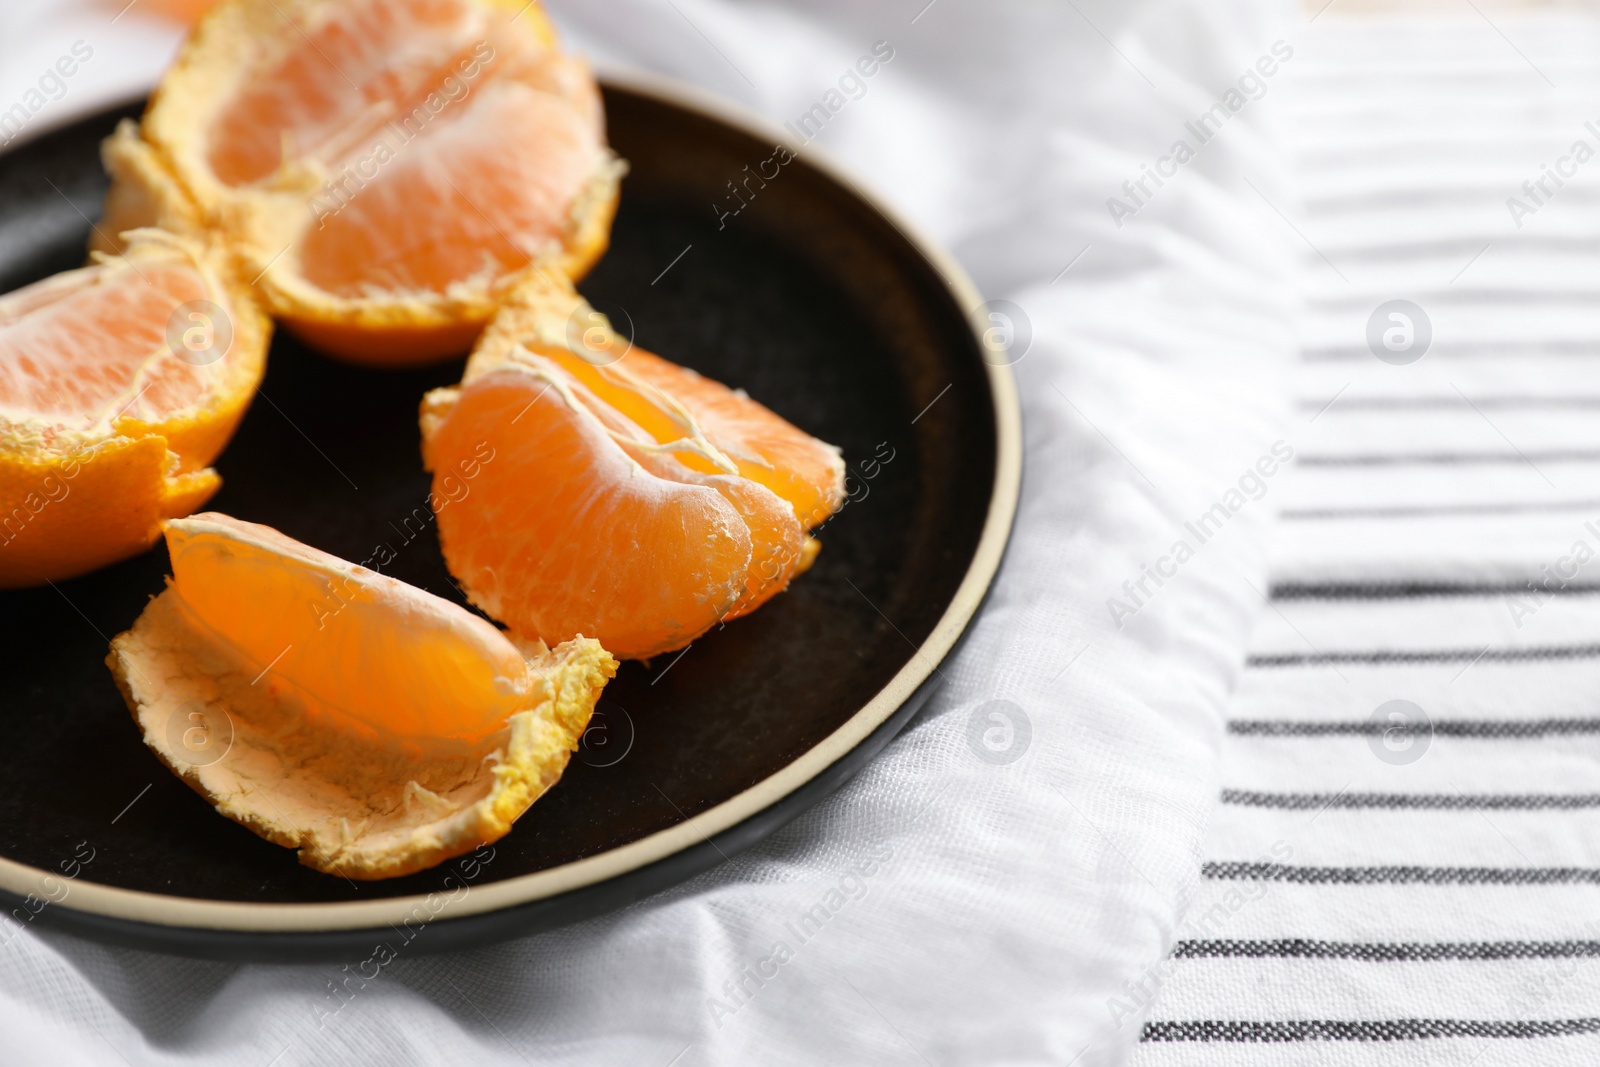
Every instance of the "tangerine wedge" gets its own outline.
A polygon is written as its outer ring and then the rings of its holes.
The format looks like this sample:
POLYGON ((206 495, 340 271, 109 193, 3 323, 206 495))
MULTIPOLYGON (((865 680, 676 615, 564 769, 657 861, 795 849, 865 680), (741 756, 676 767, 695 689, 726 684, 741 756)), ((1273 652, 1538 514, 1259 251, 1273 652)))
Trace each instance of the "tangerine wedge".
POLYGON ((540 642, 515 644, 487 621, 441 598, 295 541, 270 528, 208 512, 165 524, 174 576, 129 630, 113 640, 107 661, 148 745, 170 768, 225 815, 276 844, 298 849, 302 864, 355 879, 376 879, 413 873, 502 837, 521 814, 559 779, 585 728, 600 693, 618 665, 596 640, 578 637, 551 650, 540 642))
POLYGON ((200 19, 136 126, 128 122, 110 141, 105 153, 114 181, 107 202, 107 234, 181 215, 222 234, 239 249, 275 316, 316 346, 356 361, 387 365, 417 363, 463 353, 491 315, 500 296, 538 261, 577 277, 605 250, 623 167, 605 145, 599 90, 585 63, 558 50, 552 27, 538 4, 512 0, 225 0, 200 19))
POLYGON ((12 588, 65 579, 144 551, 158 538, 161 520, 191 513, 217 490, 221 480, 210 467, 243 416, 262 374, 271 325, 222 254, 164 231, 144 230, 131 233, 126 254, 63 273, 0 297, 0 587, 12 588))
POLYGON ((512 293, 473 351, 460 386, 431 391, 421 407, 424 465, 435 474, 435 500, 447 500, 454 469, 487 448, 495 458, 473 480, 470 494, 436 511, 445 561, 475 605, 520 633, 550 642, 587 632, 622 658, 645 658, 684 646, 718 623, 746 614, 786 588, 815 558, 818 544, 806 535, 843 500, 844 466, 838 450, 802 432, 743 394, 629 345, 560 278, 538 272, 512 293))

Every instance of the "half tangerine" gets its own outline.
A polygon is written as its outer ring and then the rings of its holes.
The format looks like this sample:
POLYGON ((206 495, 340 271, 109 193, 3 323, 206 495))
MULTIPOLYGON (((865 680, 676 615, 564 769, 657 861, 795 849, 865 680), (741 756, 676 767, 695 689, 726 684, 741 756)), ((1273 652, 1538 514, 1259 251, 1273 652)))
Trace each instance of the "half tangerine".
POLYGON ((202 18, 158 88, 138 126, 126 125, 107 148, 114 184, 107 203, 107 233, 158 221, 163 214, 193 215, 235 244, 265 293, 271 312, 313 344, 354 361, 391 365, 424 362, 465 351, 508 287, 537 261, 577 277, 606 247, 622 167, 605 145, 598 88, 584 63, 558 50, 552 27, 538 4, 493 0, 225 0, 202 18))

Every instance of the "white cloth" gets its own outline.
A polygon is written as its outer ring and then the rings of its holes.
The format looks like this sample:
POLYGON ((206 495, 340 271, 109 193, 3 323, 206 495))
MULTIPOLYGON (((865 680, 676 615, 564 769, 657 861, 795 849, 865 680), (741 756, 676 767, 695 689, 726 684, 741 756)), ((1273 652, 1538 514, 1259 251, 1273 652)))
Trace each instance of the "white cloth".
POLYGON ((1295 383, 1297 468, 1283 495, 1273 603, 1251 638, 1251 660, 1229 712, 1221 805, 1206 847, 1208 877, 1180 929, 1175 956, 1121 995, 1131 1002, 1159 991, 1138 1067, 1334 1064, 1576 1067, 1600 1062, 1600 717, 1600 428, 1599 323, 1593 311, 1600 256, 1595 156, 1600 149, 1600 19, 1567 11, 1526 15, 1487 5, 1448 17, 1323 19, 1283 100, 1295 176, 1304 196, 1305 354, 1295 383), (1431 325, 1432 345, 1417 363, 1388 366, 1367 347, 1368 317, 1396 297, 1416 303, 1431 325), (1354 732, 1379 712, 1388 736, 1354 732))
POLYGON ((0 4, 0 147, 26 140, 100 108, 129 101, 147 92, 182 40, 182 30, 166 20, 145 17, 136 2, 123 11, 124 0, 67 1, 54 3, 0 4))
POLYGON ((1020 514, 1004 568, 964 653, 943 668, 948 681, 900 738, 844 788, 769 840, 690 883, 602 919, 470 954, 399 959, 321 1030, 314 1019, 337 967, 211 965, 111 949, 57 935, 20 936, 0 954, 0 1019, 11 1058, 29 1063, 413 1064, 448 1062, 653 1065, 894 1063, 1109 1064, 1123 1060, 1139 1023, 1107 1014, 1107 997, 1166 953, 1183 903, 1197 884, 1199 850, 1214 796, 1222 713, 1264 585, 1265 505, 1234 490, 1281 435, 1296 240, 1276 213, 1292 203, 1264 123, 1292 59, 1276 67, 1272 43, 1300 32, 1262 4, 1190 0, 967 4, 733 3, 722 0, 569 2, 554 7, 569 40, 600 58, 656 69, 736 98, 778 122, 797 120, 874 41, 889 41, 895 56, 818 138, 958 255, 988 297, 1014 300, 1032 321, 1032 346, 1016 366, 1024 398, 1027 461, 1020 514), (864 896, 849 900, 747 1001, 728 988, 788 935, 785 927, 874 856, 864 896), (973 709, 996 698, 1020 705, 1032 726, 1030 747, 1012 764, 987 763, 967 741, 973 709), (1259 98, 1219 111, 1221 131, 1182 167, 1164 156, 1247 71, 1271 64, 1259 98), (1236 496, 1223 530, 1200 546, 1184 523, 1236 496), (1144 178, 1143 164, 1170 171, 1129 204, 1123 182, 1144 178), (1137 213, 1117 228, 1107 203, 1114 195, 1137 213), (1188 536, 1196 553, 1175 566, 1171 546, 1188 536), (1108 598, 1138 611, 1114 625, 1108 598), (1177 573, 1157 585, 1144 566, 1177 573))

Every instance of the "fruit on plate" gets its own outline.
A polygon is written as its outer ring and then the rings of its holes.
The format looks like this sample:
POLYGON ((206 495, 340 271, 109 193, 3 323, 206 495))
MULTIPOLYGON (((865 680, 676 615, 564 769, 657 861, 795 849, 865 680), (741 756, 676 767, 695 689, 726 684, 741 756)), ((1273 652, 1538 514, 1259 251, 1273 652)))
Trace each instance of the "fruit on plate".
POLYGON ((126 255, 109 257, 0 296, 0 587, 13 588, 69 578, 144 551, 159 537, 161 520, 192 513, 218 489, 221 480, 209 466, 237 427, 261 378, 271 326, 224 254, 192 239, 149 229, 129 233, 126 255))
POLYGON ((202 18, 165 75, 139 124, 124 123, 103 152, 113 179, 102 231, 112 241, 121 230, 182 216, 222 235, 236 247, 274 315, 314 345, 358 362, 403 366, 466 352, 503 293, 536 263, 579 277, 606 247, 623 167, 606 146, 598 87, 584 62, 561 51, 540 5, 519 0, 225 0, 202 18))
POLYGON ((411 874, 506 835, 515 819, 559 779, 617 662, 593 639, 577 637, 552 649, 537 641, 516 643, 486 621, 449 601, 295 541, 275 530, 214 512, 165 524, 174 576, 128 631, 113 639, 107 661, 148 745, 169 767, 224 814, 272 842, 299 850, 301 863, 355 880, 411 874))
POLYGON ((559 277, 536 272, 511 295, 474 350, 460 385, 428 393, 421 413, 424 465, 435 474, 435 500, 445 499, 452 472, 482 450, 492 452, 463 498, 437 510, 439 537, 448 566, 474 604, 526 637, 558 642, 580 632, 594 636, 620 658, 645 658, 682 647, 713 626, 758 608, 810 565, 819 547, 807 534, 843 502, 844 465, 838 450, 798 429, 744 394, 628 344, 559 277))

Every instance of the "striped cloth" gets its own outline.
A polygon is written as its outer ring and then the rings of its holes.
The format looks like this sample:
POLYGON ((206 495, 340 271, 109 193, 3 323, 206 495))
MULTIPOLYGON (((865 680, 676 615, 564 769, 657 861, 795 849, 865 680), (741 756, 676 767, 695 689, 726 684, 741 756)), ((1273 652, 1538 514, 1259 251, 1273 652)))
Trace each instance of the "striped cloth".
POLYGON ((1271 205, 1303 240, 1305 292, 1293 477, 1273 484, 1280 520, 1273 589, 1230 712, 1219 799, 1200 884, 1168 958, 1131 977, 1106 1010, 1142 1033, 1134 1065, 1600 1064, 1600 308, 1600 21, 1573 13, 1527 14, 1479 3, 1456 17, 1323 18, 1297 35, 1295 67, 1277 102, 1305 201, 1271 205), (1426 355, 1408 363, 1426 329, 1380 311, 1390 300, 1412 301, 1432 328, 1426 355))

